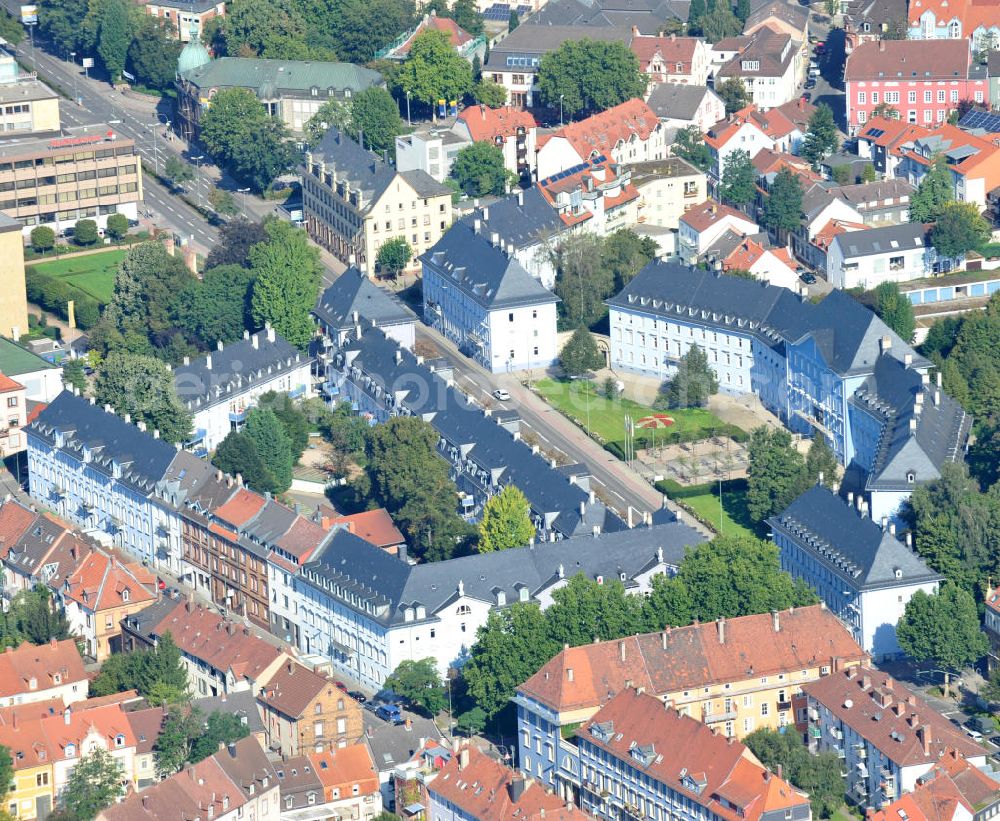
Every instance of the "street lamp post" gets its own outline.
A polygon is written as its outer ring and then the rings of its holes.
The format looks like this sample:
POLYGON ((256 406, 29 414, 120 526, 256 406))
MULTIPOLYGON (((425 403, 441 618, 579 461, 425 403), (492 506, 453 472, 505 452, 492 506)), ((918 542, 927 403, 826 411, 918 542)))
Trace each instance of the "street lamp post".
POLYGON ((560 110, 560 127, 564 126, 563 125, 563 104, 564 94, 559 94, 560 110))
POLYGON ((201 185, 200 162, 204 157, 204 155, 198 155, 191 158, 192 160, 196 162, 197 173, 196 182, 196 189, 198 192, 198 200, 204 208, 204 202, 201 193, 201 185))
POLYGON ((78 104, 77 81, 78 72, 76 70, 76 65, 75 58, 77 53, 75 51, 70 53, 71 60, 73 64, 73 99, 75 104, 78 104))
POLYGON ((246 194, 250 191, 250 187, 236 189, 242 196, 242 214, 245 219, 246 216, 246 194))
POLYGON ((410 108, 411 92, 407 91, 406 93, 407 111, 407 120, 408 126, 412 126, 410 108))

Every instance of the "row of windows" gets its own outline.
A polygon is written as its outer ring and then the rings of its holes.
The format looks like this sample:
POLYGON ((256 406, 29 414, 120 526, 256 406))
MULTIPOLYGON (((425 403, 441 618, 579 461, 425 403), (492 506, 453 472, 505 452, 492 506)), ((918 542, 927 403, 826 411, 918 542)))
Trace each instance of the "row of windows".
POLYGON ((0 162, 0 173, 9 172, 15 169, 22 169, 49 166, 66 163, 91 161, 116 156, 134 156, 134 146, 120 146, 116 148, 101 149, 94 151, 85 151, 20 160, 13 162, 0 162))

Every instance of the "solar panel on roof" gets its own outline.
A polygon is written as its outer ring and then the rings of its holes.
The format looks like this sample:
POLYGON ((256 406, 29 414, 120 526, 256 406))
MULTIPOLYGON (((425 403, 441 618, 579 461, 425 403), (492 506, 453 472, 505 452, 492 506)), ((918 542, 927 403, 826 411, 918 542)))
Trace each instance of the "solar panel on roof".
POLYGON ((969 111, 958 123, 959 128, 966 129, 982 129, 990 133, 1000 133, 1000 115, 990 113, 983 111, 969 111))
POLYGON ((881 137, 885 133, 883 129, 874 129, 868 132, 869 136, 876 138, 881 137))

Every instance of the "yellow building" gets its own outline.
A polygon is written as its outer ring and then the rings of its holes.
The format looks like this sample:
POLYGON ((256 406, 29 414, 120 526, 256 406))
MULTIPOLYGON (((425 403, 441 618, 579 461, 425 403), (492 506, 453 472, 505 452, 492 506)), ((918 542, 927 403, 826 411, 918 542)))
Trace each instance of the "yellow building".
POLYGON ((374 275, 378 250, 388 239, 403 238, 410 247, 412 255, 407 271, 419 270, 418 257, 438 241, 452 221, 452 191, 421 170, 400 172, 333 127, 313 151, 306 154, 303 182, 303 212, 310 237, 344 262, 356 264, 365 274, 374 275))
POLYGON ((25 280, 24 251, 21 224, 4 213, 0 213, 0 335, 16 339, 28 331, 27 306, 25 280))
POLYGON ((639 222, 654 227, 677 230, 680 218, 688 207, 704 202, 707 198, 707 179, 705 174, 683 159, 673 157, 662 160, 640 163, 631 166, 632 180, 640 194, 639 209, 639 222))
POLYGON ((44 133, 58 134, 60 127, 59 97, 55 92, 43 83, 32 77, 12 83, 0 83, 0 136, 5 137, 19 135, 44 133))
MULTIPOLYGON (((45 818, 54 806, 54 781, 52 769, 52 755, 42 727, 39 707, 44 705, 32 705, 35 709, 29 713, 29 709, 25 707, 0 709, 0 743, 10 751, 14 767, 13 790, 6 795, 3 806, 13 816, 19 819, 45 818)), ((62 709, 62 701, 55 701, 57 711, 62 709)))

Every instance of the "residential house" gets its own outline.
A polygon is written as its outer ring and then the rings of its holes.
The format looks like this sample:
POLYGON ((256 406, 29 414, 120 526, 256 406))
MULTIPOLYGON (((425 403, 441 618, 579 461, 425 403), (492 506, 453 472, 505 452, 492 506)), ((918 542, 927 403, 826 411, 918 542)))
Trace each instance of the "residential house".
POLYGON ((537 123, 531 114, 521 109, 509 106, 493 108, 481 105, 467 107, 460 113, 452 129, 453 133, 469 143, 478 142, 488 142, 500 149, 503 155, 505 168, 524 180, 533 179, 536 165, 537 141, 536 143, 537 123))
POLYGON ((844 74, 848 131, 852 136, 862 130, 876 108, 883 104, 891 105, 900 112, 901 119, 910 124, 921 123, 928 126, 934 123, 943 123, 961 100, 983 101, 988 96, 988 83, 985 67, 972 64, 969 42, 965 40, 944 40, 930 48, 922 42, 907 40, 882 40, 860 44, 847 58, 844 74))
POLYGON ((825 434, 840 463, 851 467, 857 491, 866 493, 872 517, 895 516, 915 485, 938 477, 943 464, 963 458, 971 420, 956 402, 930 383, 929 365, 867 308, 837 288, 815 305, 788 290, 656 260, 648 264, 609 304, 612 366, 667 379, 691 344, 703 345, 725 393, 753 394, 794 432, 825 434))
POLYGON ((57 700, 62 704, 69 705, 87 698, 88 681, 80 654, 73 639, 54 640, 38 646, 25 642, 14 648, 8 646, 0 656, 0 700, 7 706, 57 700))
POLYGON ((358 703, 335 686, 333 680, 290 660, 275 671, 258 691, 257 701, 263 716, 268 749, 279 753, 283 756, 295 756, 343 747, 358 740, 362 735, 362 708, 358 703))
POLYGON ((873 814, 872 821, 893 821, 904 816, 911 821, 983 821, 996 815, 1000 807, 1000 782, 996 778, 996 770, 984 771, 971 764, 954 750, 948 750, 940 761, 927 773, 919 778, 913 791, 904 795, 873 814))
POLYGON ((351 533, 393 555, 397 555, 400 549, 405 547, 405 538, 393 521, 388 512, 383 508, 333 518, 330 523, 333 527, 342 526, 351 533))
MULTIPOLYGON (((378 250, 384 242, 396 238, 405 239, 412 249, 415 260, 437 242, 452 221, 451 191, 422 170, 398 171, 335 128, 331 128, 315 148, 305 154, 303 181, 303 212, 310 237, 343 261, 357 266, 369 276, 375 273, 378 250)), ((415 263, 407 270, 415 270, 415 263)))
POLYGON ((926 135, 930 131, 927 127, 908 123, 897 119, 879 116, 867 119, 866 124, 857 131, 857 149, 859 157, 870 159, 875 170, 888 179, 896 178, 896 170, 903 158, 898 149, 901 145, 909 144, 917 137, 926 135))
POLYGON ((986 764, 985 750, 907 687, 887 674, 868 667, 859 666, 850 668, 805 686, 810 720, 808 737, 811 751, 834 752, 843 759, 843 767, 847 774, 848 796, 869 806, 880 807, 915 789, 919 778, 930 772, 951 749, 979 768, 986 764))
POLYGON ((590 816, 578 809, 566 804, 562 798, 545 791, 540 784, 524 777, 470 744, 466 744, 442 766, 434 779, 425 786, 428 797, 427 817, 442 821, 502 821, 509 818, 523 819, 527 821, 586 821, 590 816))
MULTIPOLYGON (((434 658, 441 673, 464 659, 490 612, 516 601, 533 601, 544 607, 551 603, 553 590, 566 584, 569 576, 580 572, 592 579, 618 578, 631 593, 647 590, 651 575, 677 567, 686 547, 700 542, 703 538, 682 524, 673 522, 621 532, 592 534, 519 548, 499 554, 484 554, 439 562, 410 565, 403 556, 392 556, 345 531, 336 532, 331 542, 293 578, 302 653, 319 654, 331 660, 333 668, 372 688, 379 688, 402 661, 434 658)), ((529 501, 538 496, 534 486, 525 485, 529 501)))
POLYGON ((218 696, 209 696, 190 699, 191 708, 199 710, 206 719, 214 713, 222 713, 235 715, 243 726, 247 727, 249 734, 257 740, 261 747, 266 747, 265 730, 254 692, 247 690, 230 693, 223 693, 218 696))
POLYGON ((192 416, 192 435, 186 445, 204 454, 215 450, 230 432, 241 430, 247 414, 262 394, 273 391, 296 399, 309 397, 312 393, 312 359, 304 355, 270 328, 251 334, 245 330, 243 339, 225 345, 220 339, 215 350, 193 360, 185 356, 182 364, 173 367, 173 381, 178 396, 192 416))
MULTIPOLYGON (((59 94, 40 80, 35 72, 26 71, 18 64, 14 44, 6 42, 0 52, 0 104, 4 105, 0 119, 0 129, 6 137, 24 136, 30 134, 52 134, 60 130, 59 94)), ((12 326, 5 320, 0 323, 0 333, 11 334, 12 326)), ((19 265, 23 264, 23 252, 18 252, 10 261, 19 265)), ((15 221, 8 219, 3 221, 5 228, 14 228, 15 221)), ((18 322, 21 333, 27 333, 27 326, 18 322)), ((18 300, 23 306, 24 294, 18 300)))
POLYGON ((119 557, 99 549, 95 549, 86 554, 66 577, 59 593, 72 634, 81 638, 85 646, 85 654, 100 663, 121 648, 121 621, 132 613, 143 609, 157 599, 156 578, 149 570, 138 563, 124 561, 119 557))
POLYGON ((797 264, 786 247, 772 247, 766 241, 758 241, 750 237, 743 237, 736 246, 725 257, 720 260, 721 270, 727 273, 737 271, 749 273, 756 279, 773 285, 795 290, 798 286, 797 264))
POLYGON ((424 738, 423 743, 408 760, 397 765, 392 775, 392 790, 396 799, 396 803, 402 811, 407 813, 416 811, 418 806, 425 809, 431 804, 427 786, 453 757, 454 751, 452 745, 443 744, 435 738, 424 738))
POLYGON ((823 272, 827 271, 829 249, 834 239, 842 233, 867 230, 868 226, 863 223, 837 219, 832 219, 815 234, 802 249, 797 248, 797 254, 800 259, 817 270, 823 272))
POLYGON ((902 653, 896 638, 896 626, 913 594, 919 590, 929 594, 936 593, 941 577, 896 536, 896 526, 885 518, 880 524, 861 514, 852 491, 846 501, 818 483, 801 495, 780 514, 769 519, 773 540, 779 549, 782 568, 814 589, 826 605, 851 631, 854 639, 875 659, 895 658, 902 653))
MULTIPOLYGON (((7 338, 0 336, 0 373, 24 386, 26 401, 47 403, 55 399, 63 390, 61 367, 29 351, 7 338)), ((16 307, 5 306, 5 311, 10 315, 16 315, 16 307)))
POLYGON ((239 88, 251 91, 270 115, 282 121, 290 131, 301 135, 306 124, 323 104, 331 100, 345 102, 369 87, 384 87, 384 80, 379 72, 351 63, 267 59, 235 56, 208 59, 207 53, 192 65, 181 52, 176 83, 177 96, 175 128, 185 140, 197 140, 200 133, 200 121, 215 95, 222 90, 239 88))
POLYGON ((542 102, 538 97, 537 74, 541 58, 546 54, 559 48, 562 43, 586 38, 599 41, 629 43, 631 39, 631 28, 626 25, 612 25, 597 27, 582 25, 551 24, 536 20, 535 24, 527 23, 520 25, 506 36, 492 45, 483 68, 483 76, 502 86, 507 92, 507 104, 515 108, 526 109, 543 109, 542 102))
POLYGON ((434 721, 415 714, 408 725, 395 725, 377 718, 369 710, 364 714, 365 728, 365 743, 371 756, 377 776, 382 806, 389 811, 402 810, 411 802, 405 793, 397 793, 395 776, 398 766, 410 762, 419 751, 429 745, 443 746, 446 742, 434 721))
POLYGON ((613 698, 577 730, 579 769, 581 773, 580 805, 585 811, 610 821, 622 817, 623 810, 636 817, 661 817, 666 813, 686 821, 717 819, 757 821, 810 821, 812 814, 808 796, 797 791, 790 783, 765 769, 741 742, 716 735, 708 726, 665 705, 654 696, 628 687, 613 698))
POLYGON ((745 23, 744 34, 751 35, 765 27, 788 35, 800 48, 809 41, 809 11, 806 7, 784 3, 779 0, 768 0, 754 6, 745 23))
MULTIPOLYGON (((833 222, 841 224, 864 224, 864 218, 857 208, 845 198, 839 195, 836 187, 821 181, 812 181, 808 175, 796 172, 803 184, 802 219, 799 228, 789 235, 793 251, 797 257, 817 270, 826 271, 828 253, 825 247, 821 250, 817 240, 818 235, 833 222)), ((760 190, 767 190, 773 181, 773 173, 761 178, 760 190)))
POLYGON ((425 126, 418 126, 408 133, 395 137, 395 148, 396 170, 401 172, 421 170, 427 173, 431 178, 440 183, 444 183, 449 177, 455 160, 461 150, 472 143, 453 131, 447 121, 437 120, 425 126))
MULTIPOLYGON (((646 35, 660 34, 666 29, 672 29, 688 21, 688 4, 682 0, 671 0, 651 2, 636 2, 632 0, 597 0, 593 3, 580 0, 553 0, 541 4, 529 21, 539 26, 572 25, 596 31, 611 26, 629 26, 646 35)), ((577 39, 587 36, 581 33, 577 39)))
POLYGON ((482 61, 486 51, 486 39, 482 36, 474 36, 461 27, 455 20, 437 15, 436 10, 432 9, 430 13, 424 14, 415 27, 399 36, 395 42, 376 52, 375 59, 383 59, 402 62, 409 56, 414 40, 426 32, 440 32, 447 37, 449 43, 458 55, 471 62, 477 57, 482 61))
POLYGON ((798 84, 801 76, 800 61, 800 45, 792 37, 776 28, 773 22, 768 22, 751 34, 741 37, 737 54, 718 68, 715 74, 716 85, 732 78, 741 79, 752 103, 761 108, 770 108, 790 102, 798 97, 798 84))
POLYGON ((742 212, 713 200, 709 200, 693 206, 686 210, 679 220, 678 251, 682 260, 691 263, 696 262, 724 232, 732 231, 741 235, 756 234, 761 230, 752 219, 742 212))
POLYGON ((369 821, 381 813, 383 807, 378 775, 370 752, 364 744, 352 744, 347 746, 310 753, 308 759, 322 786, 322 794, 329 812, 336 817, 358 821, 369 821))
POLYGON ((919 222, 870 228, 864 231, 839 233, 831 242, 827 254, 826 278, 834 287, 871 289, 884 282, 902 282, 924 277, 930 270, 925 226, 919 222))
POLYGON ((629 167, 599 159, 594 159, 570 168, 554 176, 539 181, 538 187, 545 199, 567 225, 600 236, 606 236, 618 230, 635 225, 639 220, 638 207, 640 196, 635 186, 631 184, 631 171, 629 167))
POLYGON ((168 32, 182 42, 186 43, 191 40, 193 28, 196 38, 209 21, 225 15, 226 7, 225 0, 196 0, 192 3, 185 0, 144 0, 143 7, 147 15, 162 21, 168 32))
POLYGON ((557 130, 539 147, 537 159, 538 179, 545 179, 582 164, 602 159, 623 165, 664 159, 667 155, 666 128, 646 103, 640 99, 632 99, 580 121, 568 124, 557 130))
POLYGON ((517 689, 519 759, 521 768, 564 796, 576 795, 582 783, 575 746, 563 736, 572 728, 592 719, 614 696, 632 686, 645 689, 669 708, 701 721, 724 736, 742 738, 760 728, 806 727, 805 699, 800 695, 802 686, 844 666, 864 663, 868 657, 837 617, 823 605, 721 620, 564 649, 517 689))
POLYGON ((981 53, 1000 47, 1000 20, 997 16, 996 4, 987 0, 960 0, 951 4, 946 0, 915 0, 909 5, 907 37, 911 40, 931 40, 956 39, 969 44, 974 52, 981 53))
POLYGON ((757 121, 751 116, 754 112, 753 107, 749 106, 716 123, 706 131, 704 141, 709 150, 713 162, 709 172, 711 181, 717 186, 721 180, 728 157, 736 150, 748 152, 752 161, 761 150, 775 148, 774 139, 764 131, 763 124, 757 121))
POLYGON ((674 83, 660 83, 653 86, 646 100, 647 104, 666 127, 680 129, 695 126, 701 131, 706 131, 715 123, 725 118, 725 105, 721 98, 711 89, 704 85, 685 85, 674 83))
POLYGON ((472 225, 462 222, 454 224, 435 245, 421 257, 422 268, 424 320, 456 344, 462 352, 492 372, 509 372, 551 366, 558 357, 556 334, 556 305, 560 300, 530 275, 512 254, 501 248, 497 234, 487 237, 475 220, 472 225))
POLYGON ((246 802, 243 817, 260 821, 277 821, 279 814, 279 806, 280 786, 275 775, 274 768, 261 746, 251 736, 229 745, 214 756, 217 763, 236 786, 246 802))
POLYGON ((987 59, 987 71, 989 78, 989 95, 988 99, 991 110, 996 110, 1000 105, 1000 50, 994 50, 989 52, 987 59))
POLYGON ((709 48, 703 39, 695 37, 677 37, 675 33, 668 36, 648 36, 640 34, 637 29, 633 29, 633 36, 629 47, 638 59, 640 70, 649 77, 651 84, 680 84, 705 87, 708 80, 710 60, 709 48))
POLYGON ((284 757, 275 764, 275 771, 279 784, 280 805, 283 819, 303 819, 303 821, 323 821, 330 817, 330 809, 324 804, 322 784, 313 768, 312 762, 304 755, 284 757))
POLYGON ((903 179, 893 178, 880 181, 841 186, 831 190, 854 207, 866 225, 876 227, 880 225, 905 223, 909 221, 909 205, 915 186, 903 179))
MULTIPOLYGON (((354 331, 359 323, 378 326, 401 346, 412 350, 415 340, 415 326, 417 318, 413 311, 392 294, 374 284, 358 267, 351 266, 334 280, 332 284, 322 292, 313 311, 324 337, 332 346, 340 345, 348 335, 354 331)), ((328 346, 319 356, 321 362, 327 365, 328 346)))
POLYGON ((128 711, 126 715, 136 742, 133 779, 136 786, 140 791, 158 782, 159 778, 154 751, 154 747, 161 733, 164 721, 168 713, 168 707, 150 707, 148 708, 128 711))
POLYGON ((4 459, 26 449, 26 440, 22 430, 27 422, 27 407, 25 387, 21 384, 0 372, 0 407, 4 416, 0 419, 0 458, 4 459))
POLYGON ((664 160, 636 164, 630 167, 632 184, 640 195, 638 206, 638 229, 659 228, 677 231, 686 209, 704 202, 707 198, 707 179, 705 174, 683 159, 671 157, 664 160))
POLYGON ((846 6, 842 16, 845 35, 845 51, 848 55, 860 43, 876 41, 883 37, 887 39, 903 36, 906 28, 907 0, 849 0, 841 5, 846 6))
POLYGON ((53 753, 41 728, 41 715, 17 716, 17 708, 0 708, 0 743, 9 751, 13 772, 9 791, 5 796, 4 807, 11 816, 24 821, 45 820, 55 807, 55 801, 52 766, 53 753))

